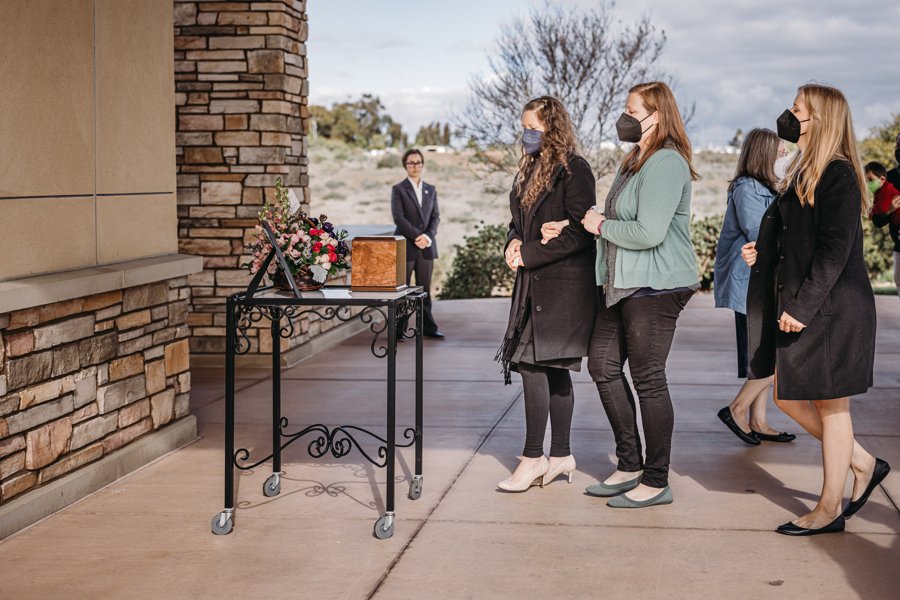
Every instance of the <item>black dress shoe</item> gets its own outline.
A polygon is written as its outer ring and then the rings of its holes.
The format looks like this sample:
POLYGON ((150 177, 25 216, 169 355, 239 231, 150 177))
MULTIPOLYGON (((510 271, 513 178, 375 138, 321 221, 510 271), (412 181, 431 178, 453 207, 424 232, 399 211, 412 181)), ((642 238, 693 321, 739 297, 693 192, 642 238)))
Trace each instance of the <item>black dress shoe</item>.
POLYGON ((886 461, 876 458, 876 462, 872 477, 863 494, 856 501, 852 500, 848 503, 847 507, 843 512, 843 518, 849 518, 862 508, 877 485, 881 483, 890 471, 891 467, 886 461))
POLYGON ((423 336, 428 338, 435 339, 444 339, 445 335, 439 331, 434 331, 436 332, 428 333, 424 333, 423 336))
POLYGON ((815 529, 811 529, 800 527, 790 522, 780 525, 776 530, 777 533, 793 536, 810 536, 829 533, 843 532, 845 528, 845 520, 843 515, 839 515, 834 521, 823 527, 815 529))
POLYGON ((760 440, 754 432, 744 432, 737 424, 734 420, 729 406, 726 406, 717 413, 718 418, 738 437, 743 441, 748 444, 756 446, 760 445, 760 440))
POLYGON ((796 435, 785 432, 781 432, 775 435, 762 433, 751 430, 751 433, 755 435, 760 441, 781 442, 792 442, 796 437, 796 435))

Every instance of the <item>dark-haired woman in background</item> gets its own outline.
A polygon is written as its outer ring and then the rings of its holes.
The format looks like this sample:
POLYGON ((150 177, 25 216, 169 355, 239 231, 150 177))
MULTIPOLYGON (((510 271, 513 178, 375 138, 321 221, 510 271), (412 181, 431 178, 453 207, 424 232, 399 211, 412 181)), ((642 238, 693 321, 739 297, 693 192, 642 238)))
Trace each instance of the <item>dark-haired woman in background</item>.
MULTIPOLYGON (((714 271, 714 286, 715 306, 733 309, 735 319, 739 378, 746 378, 748 365, 746 303, 750 270, 741 257, 741 247, 756 240, 762 216, 775 197, 778 182, 774 167, 776 162, 784 153, 784 144, 771 129, 754 128, 747 135, 742 145, 734 177, 729 184, 727 209, 717 246, 714 271)), ((771 377, 759 379, 747 379, 731 404, 718 411, 718 417, 741 440, 752 445, 759 445, 760 441, 789 442, 797 437, 792 434, 774 431, 767 423, 766 414, 771 377)))
POLYGON ((562 473, 571 481, 576 464, 570 450, 570 432, 574 399, 570 371, 580 371, 582 358, 587 355, 591 329, 583 325, 593 320, 596 307, 596 289, 593 283, 594 239, 580 224, 569 228, 555 239, 542 244, 541 224, 547 221, 573 219, 577 222, 595 201, 595 180, 590 166, 577 152, 577 143, 571 119, 561 102, 554 97, 542 96, 527 103, 522 111, 523 147, 518 172, 510 196, 511 220, 506 251, 507 264, 516 274, 508 325, 503 344, 496 357, 504 366, 506 384, 510 382, 509 370, 517 370, 522 377, 526 418, 526 436, 523 458, 513 474, 497 486, 504 491, 521 492, 536 484, 544 485, 562 473), (549 460, 544 457, 544 436, 549 415, 552 433, 549 460))

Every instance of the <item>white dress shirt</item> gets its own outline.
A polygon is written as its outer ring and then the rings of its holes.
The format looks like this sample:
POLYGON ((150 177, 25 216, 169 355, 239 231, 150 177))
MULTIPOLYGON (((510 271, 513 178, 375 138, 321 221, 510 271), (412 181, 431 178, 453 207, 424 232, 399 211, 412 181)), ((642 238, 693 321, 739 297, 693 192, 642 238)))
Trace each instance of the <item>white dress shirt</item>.
MULTIPOLYGON (((422 207, 423 199, 423 183, 421 179, 419 180, 418 184, 410 177, 407 178, 411 184, 413 188, 420 208, 422 207)), ((428 241, 427 247, 432 247, 432 241, 429 235, 423 233, 428 241)))
POLYGON ((422 180, 420 179, 418 185, 412 178, 408 177, 407 179, 411 184, 414 190, 418 203, 421 208, 423 199, 423 191, 422 180))

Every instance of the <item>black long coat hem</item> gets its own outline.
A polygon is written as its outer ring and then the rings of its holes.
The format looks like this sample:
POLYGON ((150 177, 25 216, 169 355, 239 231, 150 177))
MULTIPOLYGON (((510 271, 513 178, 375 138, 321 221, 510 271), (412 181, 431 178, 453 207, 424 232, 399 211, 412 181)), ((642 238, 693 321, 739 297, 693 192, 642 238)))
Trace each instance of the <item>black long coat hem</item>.
POLYGON ((855 168, 846 160, 833 160, 826 168, 815 190, 814 207, 802 206, 794 189, 790 188, 774 201, 763 216, 757 241, 758 259, 751 271, 747 307, 751 380, 765 378, 777 372, 778 397, 783 400, 816 400, 841 398, 865 393, 873 384, 876 320, 874 296, 863 255, 863 236, 860 211, 861 199, 855 168), (778 329, 777 321, 784 311, 807 327, 798 333, 785 333, 778 329))

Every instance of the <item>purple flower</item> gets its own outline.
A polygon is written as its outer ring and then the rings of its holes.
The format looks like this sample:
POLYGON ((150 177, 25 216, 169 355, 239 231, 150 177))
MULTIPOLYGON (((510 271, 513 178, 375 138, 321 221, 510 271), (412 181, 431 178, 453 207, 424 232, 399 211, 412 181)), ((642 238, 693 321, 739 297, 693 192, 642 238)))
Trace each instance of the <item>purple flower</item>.
POLYGON ((333 225, 329 222, 325 222, 321 225, 323 229, 330 234, 332 234, 334 229, 333 225))

